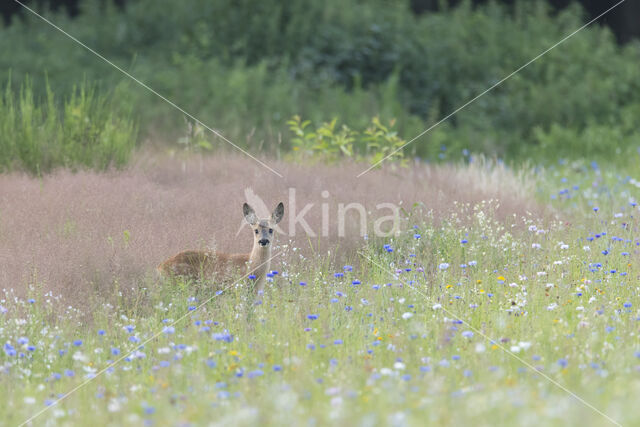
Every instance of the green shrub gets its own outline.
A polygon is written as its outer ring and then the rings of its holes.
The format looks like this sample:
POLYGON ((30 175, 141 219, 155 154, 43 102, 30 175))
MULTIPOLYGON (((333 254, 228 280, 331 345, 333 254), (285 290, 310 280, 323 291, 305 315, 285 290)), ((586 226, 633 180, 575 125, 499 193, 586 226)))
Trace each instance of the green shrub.
POLYGON ((401 149, 406 143, 393 128, 396 121, 392 120, 385 126, 377 116, 372 118, 368 127, 362 131, 353 130, 345 124, 337 128, 337 118, 319 125, 315 130, 311 129, 311 121, 307 120, 303 121, 299 115, 295 115, 287 123, 294 136, 291 140, 293 145, 292 150, 296 156, 317 157, 327 160, 335 160, 342 157, 353 158, 357 157, 366 157, 371 164, 376 165, 382 160, 388 157, 388 160, 405 165, 404 153, 401 149))
POLYGON ((72 168, 85 167, 104 170, 110 167, 120 167, 126 164, 135 145, 137 129, 133 121, 124 114, 119 114, 107 96, 99 94, 95 88, 84 83, 74 90, 68 99, 60 103, 47 84, 45 98, 41 101, 35 97, 29 80, 22 85, 18 94, 15 93, 9 80, 0 99, 0 171, 24 170, 34 174, 44 173, 61 166, 72 168))
MULTIPOLYGON (((60 12, 46 14, 55 23, 243 147, 279 155, 288 151, 292 144, 281 136, 287 133, 286 119, 297 113, 317 124, 335 117, 359 130, 367 126, 371 117, 397 118, 397 132, 408 141, 584 24, 584 14, 577 4, 553 14, 545 2, 520 0, 510 7, 491 2, 474 8, 469 0, 452 9, 415 16, 406 2, 343 0, 312 1, 188 0, 182 3, 168 0, 138 0, 118 9, 108 1, 84 0, 79 15, 72 20, 60 12)), ((516 159, 538 153, 552 159, 563 150, 543 136, 563 128, 575 147, 588 127, 618 127, 618 112, 640 102, 640 49, 638 43, 618 47, 608 29, 592 24, 407 147, 405 154, 435 159, 459 157, 463 149, 516 159)), ((6 79, 11 69, 17 81, 34 70, 46 70, 57 93, 70 93, 79 80, 95 81, 105 88, 114 88, 126 77, 32 15, 6 26, 0 27, 0 61, 0 79, 6 79)), ((182 114, 131 82, 130 90, 113 102, 134 105, 144 132, 174 142, 183 126, 182 114)), ((636 137, 604 141, 595 151, 626 150, 636 137)), ((37 96, 47 96, 43 83, 32 86, 37 96)))

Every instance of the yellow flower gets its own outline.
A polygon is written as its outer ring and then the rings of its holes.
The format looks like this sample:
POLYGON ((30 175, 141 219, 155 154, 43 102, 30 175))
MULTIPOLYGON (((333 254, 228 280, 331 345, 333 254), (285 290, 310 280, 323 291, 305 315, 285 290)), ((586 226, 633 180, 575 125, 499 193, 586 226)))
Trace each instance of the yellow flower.
POLYGON ((504 276, 500 276, 496 279, 499 281, 504 281, 506 280, 504 276))

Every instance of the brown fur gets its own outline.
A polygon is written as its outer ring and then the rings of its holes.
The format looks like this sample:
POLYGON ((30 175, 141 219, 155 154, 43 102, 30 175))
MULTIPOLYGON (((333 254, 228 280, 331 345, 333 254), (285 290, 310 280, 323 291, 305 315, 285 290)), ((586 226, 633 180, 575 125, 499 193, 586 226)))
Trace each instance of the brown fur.
POLYGON ((243 206, 245 219, 253 231, 254 241, 252 252, 245 254, 227 254, 222 252, 206 251, 183 251, 166 260, 157 267, 158 272, 163 276, 182 276, 194 279, 202 278, 209 279, 227 279, 239 272, 244 272, 248 275, 255 275, 255 286, 259 292, 263 290, 266 274, 270 271, 271 251, 275 235, 274 229, 284 215, 284 204, 280 202, 270 218, 259 220, 251 207, 246 202, 243 206))

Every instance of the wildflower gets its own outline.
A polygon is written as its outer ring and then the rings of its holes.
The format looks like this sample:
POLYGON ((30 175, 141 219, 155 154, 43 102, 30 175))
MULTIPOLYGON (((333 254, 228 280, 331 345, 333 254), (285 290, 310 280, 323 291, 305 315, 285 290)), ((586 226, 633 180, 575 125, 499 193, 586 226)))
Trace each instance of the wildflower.
POLYGON ((282 367, 279 365, 274 365, 273 367, 273 371, 275 372, 279 372, 282 371, 282 367))
POLYGON ((406 320, 411 318, 412 316, 413 318, 413 313, 409 312, 406 312, 402 314, 402 318, 406 320))
POLYGON ((462 244, 463 244, 463 245, 468 243, 468 240, 467 239, 463 239, 459 242, 462 244))
POLYGON ((435 304, 434 304, 432 308, 435 310, 442 308, 442 305, 438 303, 437 303, 435 304))
POLYGON ((262 370, 258 369, 257 370, 251 371, 247 374, 247 377, 251 379, 254 378, 258 377, 263 375, 264 373, 262 370))
POLYGON ((466 338, 472 338, 474 334, 472 331, 464 331, 463 333, 462 331, 462 336, 466 338))
POLYGON ((361 283, 361 281, 359 280, 353 280, 352 283, 352 285, 360 285, 361 283))
POLYGON ((557 364, 563 368, 564 368, 568 365, 568 361, 566 359, 562 358, 557 361, 557 364))
POLYGON ((349 272, 351 272, 353 269, 353 267, 349 265, 345 265, 344 267, 343 265, 343 270, 349 272))
POLYGON ((175 333, 175 328, 172 326, 165 326, 167 327, 163 328, 163 333, 167 334, 171 334, 175 333))
POLYGON ((117 348, 113 347, 112 349, 111 347, 111 354, 115 356, 118 356, 120 354, 120 350, 117 348))
POLYGON ((301 286, 305 286, 308 284, 305 282, 300 282, 299 285, 301 286))
POLYGON ((253 280, 254 280, 258 277, 256 275, 252 274, 251 273, 248 277, 248 279, 253 280))
POLYGON ((9 356, 15 356, 16 354, 16 352, 14 348, 11 344, 7 343, 5 343, 4 348, 5 353, 9 356))
POLYGON ((339 339, 338 339, 334 341, 334 345, 339 345, 343 344, 343 340, 339 339))
POLYGON ((340 278, 344 277, 344 273, 340 272, 336 272, 338 273, 334 273, 334 277, 336 278, 340 278))
POLYGON ((626 308, 631 308, 632 306, 633 305, 629 302, 626 302, 622 305, 626 308))
POLYGON ((440 264, 439 265, 439 269, 444 271, 448 269, 450 265, 447 263, 442 263, 440 264))
POLYGON ((213 334, 213 338, 217 341, 223 341, 229 343, 231 343, 234 339, 234 335, 228 334, 230 333, 226 330, 222 333, 215 333, 213 334))
POLYGON ((76 340, 73 342, 74 346, 80 347, 78 346, 80 346, 84 343, 83 342, 82 340, 76 340))
POLYGON ((103 336, 107 333, 103 330, 101 329, 97 331, 98 335, 103 336))
POLYGON ((309 320, 314 320, 318 319, 318 315, 314 314, 311 314, 307 315, 307 317, 309 320))

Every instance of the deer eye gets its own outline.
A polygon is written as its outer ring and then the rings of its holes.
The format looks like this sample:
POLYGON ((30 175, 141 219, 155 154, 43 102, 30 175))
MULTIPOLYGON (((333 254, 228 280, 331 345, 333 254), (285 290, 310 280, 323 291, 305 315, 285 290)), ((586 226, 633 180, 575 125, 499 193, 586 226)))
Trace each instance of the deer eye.
POLYGON ((269 231, 270 235, 271 234, 273 233, 273 229, 270 228, 269 231))
POLYGON ((257 229, 254 230, 256 235, 257 234, 259 233, 259 230, 257 229))

